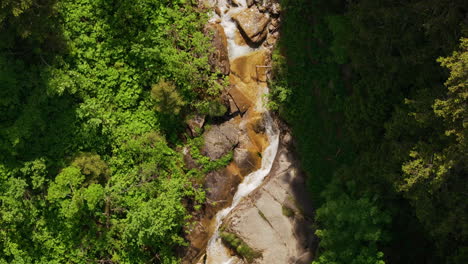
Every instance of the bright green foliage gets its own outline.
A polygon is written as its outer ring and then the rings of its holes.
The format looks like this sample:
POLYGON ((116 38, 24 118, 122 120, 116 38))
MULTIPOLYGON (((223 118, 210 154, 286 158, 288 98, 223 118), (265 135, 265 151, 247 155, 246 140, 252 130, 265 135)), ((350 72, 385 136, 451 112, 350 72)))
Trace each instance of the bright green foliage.
POLYGON ((182 121, 186 113, 197 111, 198 106, 215 102, 221 89, 208 64, 209 40, 201 33, 207 16, 190 3, 183 1, 153 0, 97 0, 56 0, 50 1, 1 1, 0 6, 0 124, 0 263, 176 263, 175 248, 185 244, 183 237, 184 226, 189 222, 188 205, 199 207, 204 199, 204 191, 194 184, 193 173, 185 170, 182 155, 170 148, 180 144, 177 132, 183 128, 182 121), (172 106, 175 116, 161 108, 160 97, 152 98, 152 85, 167 83, 163 91, 169 91, 176 104, 172 106))
POLYGON ((201 149, 203 145, 203 138, 202 136, 194 138, 188 140, 188 145, 190 149, 191 158, 195 159, 196 163, 200 166, 202 172, 207 173, 214 170, 225 167, 232 161, 233 156, 233 152, 231 151, 222 157, 217 160, 212 161, 210 158, 201 154, 201 149))

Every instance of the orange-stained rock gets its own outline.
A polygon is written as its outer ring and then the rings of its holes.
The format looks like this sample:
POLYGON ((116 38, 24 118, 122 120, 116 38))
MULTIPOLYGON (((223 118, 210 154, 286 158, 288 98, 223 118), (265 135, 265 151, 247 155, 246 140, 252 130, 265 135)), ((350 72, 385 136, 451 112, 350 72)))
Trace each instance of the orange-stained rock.
POLYGON ((240 78, 243 83, 249 83, 261 81, 265 81, 265 68, 256 66, 265 66, 268 56, 268 51, 263 49, 258 50, 243 56, 237 58, 231 62, 231 73, 236 76, 240 78))
POLYGON ((253 111, 249 111, 245 117, 247 120, 246 132, 254 149, 259 153, 263 153, 264 149, 268 146, 268 139, 265 133, 263 122, 263 114, 253 111))
POLYGON ((242 46, 247 45, 247 44, 244 38, 239 32, 240 31, 236 31, 234 36, 234 40, 236 44, 242 46))
POLYGON ((248 37, 251 42, 255 43, 259 43, 264 40, 267 34, 266 28, 270 20, 268 15, 260 12, 257 7, 252 7, 236 14, 232 16, 233 20, 236 21, 239 28, 248 37))
POLYGON ((255 87, 250 86, 243 83, 239 83, 237 84, 231 85, 228 91, 229 94, 232 98, 235 104, 241 113, 242 113, 246 112, 249 108, 254 106, 255 104, 256 97, 255 92, 255 87))

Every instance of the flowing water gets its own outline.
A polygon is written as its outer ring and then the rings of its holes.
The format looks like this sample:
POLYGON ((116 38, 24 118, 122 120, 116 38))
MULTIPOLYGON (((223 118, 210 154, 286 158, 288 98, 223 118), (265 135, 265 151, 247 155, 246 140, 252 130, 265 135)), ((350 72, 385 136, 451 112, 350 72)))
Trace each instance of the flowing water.
MULTIPOLYGON (((263 101, 264 95, 268 93, 268 88, 259 86, 259 93, 256 104, 255 111, 262 113, 269 145, 265 149, 262 155, 262 160, 260 169, 251 173, 245 177, 242 183, 238 187, 237 191, 234 196, 231 206, 218 212, 216 216, 216 228, 213 235, 208 242, 206 254, 206 264, 230 264, 241 263, 240 259, 231 255, 229 251, 223 244, 219 235, 219 229, 224 218, 238 205, 242 198, 248 195, 260 185, 271 169, 277 152, 279 141, 279 131, 270 114, 266 109, 263 101)), ((221 11, 221 24, 225 31, 227 37, 229 57, 231 61, 236 58, 247 54, 255 50, 248 46, 241 46, 236 44, 234 40, 235 33, 238 29, 236 23, 231 19, 231 15, 241 11, 247 8, 246 0, 238 0, 239 7, 229 7, 225 0, 218 0, 218 7, 221 11)))

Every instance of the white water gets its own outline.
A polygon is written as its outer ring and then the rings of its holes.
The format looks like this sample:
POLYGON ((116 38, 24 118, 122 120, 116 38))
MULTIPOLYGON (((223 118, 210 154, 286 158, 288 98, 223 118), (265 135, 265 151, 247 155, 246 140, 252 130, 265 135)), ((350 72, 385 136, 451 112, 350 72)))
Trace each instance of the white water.
POLYGON ((247 45, 243 46, 237 45, 234 40, 236 31, 238 31, 236 23, 231 19, 232 15, 233 15, 245 9, 247 5, 245 0, 238 0, 239 6, 237 7, 228 7, 227 0, 218 0, 217 5, 221 12, 221 17, 214 15, 210 21, 210 22, 214 22, 217 18, 221 18, 221 23, 220 23, 224 30, 227 38, 228 46, 228 52, 230 60, 232 60, 238 57, 246 54, 254 50, 247 45))
MULTIPOLYGON (((263 95, 268 93, 268 88, 260 89, 256 105, 256 111, 263 113, 266 132, 269 144, 262 154, 262 160, 260 169, 251 173, 245 177, 242 183, 238 187, 237 191, 234 196, 231 206, 218 212, 216 216, 216 225, 215 232, 208 242, 206 253, 206 264, 228 264, 243 263, 240 259, 234 256, 231 256, 228 250, 223 244, 219 235, 219 229, 224 218, 238 205, 240 201, 258 187, 259 187, 264 179, 269 173, 272 167, 277 151, 279 143, 279 130, 273 120, 269 112, 264 108, 263 95)), ((238 0, 239 7, 228 7, 226 1, 228 0, 218 0, 218 7, 221 11, 221 24, 225 31, 227 37, 229 57, 231 61, 236 58, 244 55, 254 50, 250 47, 237 45, 234 40, 235 33, 238 30, 235 22, 231 18, 232 14, 239 12, 246 9, 246 0, 238 0)), ((220 17, 214 16, 214 20, 220 17)))

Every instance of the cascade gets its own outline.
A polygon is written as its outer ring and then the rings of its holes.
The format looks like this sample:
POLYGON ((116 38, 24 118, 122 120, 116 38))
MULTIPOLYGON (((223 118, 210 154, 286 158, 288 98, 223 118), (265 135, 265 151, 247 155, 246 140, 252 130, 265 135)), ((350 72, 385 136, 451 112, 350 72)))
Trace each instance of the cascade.
MULTIPOLYGON (((231 255, 229 251, 223 244, 219 235, 219 229, 222 224, 223 220, 239 203, 244 198, 261 185, 262 182, 269 173, 271 169, 277 153, 279 142, 279 130, 269 112, 265 107, 263 99, 268 92, 268 87, 258 86, 259 92, 255 105, 255 111, 261 113, 263 117, 265 126, 265 131, 269 144, 263 151, 262 155, 261 168, 247 175, 239 185, 230 206, 220 211, 216 214, 216 228, 214 233, 208 243, 206 253, 206 264, 228 264, 243 263, 240 259, 231 255)), ((245 45, 238 45, 235 41, 235 35, 238 30, 236 23, 232 19, 232 15, 247 9, 247 5, 246 0, 237 0, 238 6, 236 7, 228 5, 227 0, 218 0, 217 6, 220 11, 220 17, 214 17, 213 19, 221 19, 220 23, 224 30, 227 38, 229 58, 231 61, 238 57, 245 55, 257 49, 245 45)))

